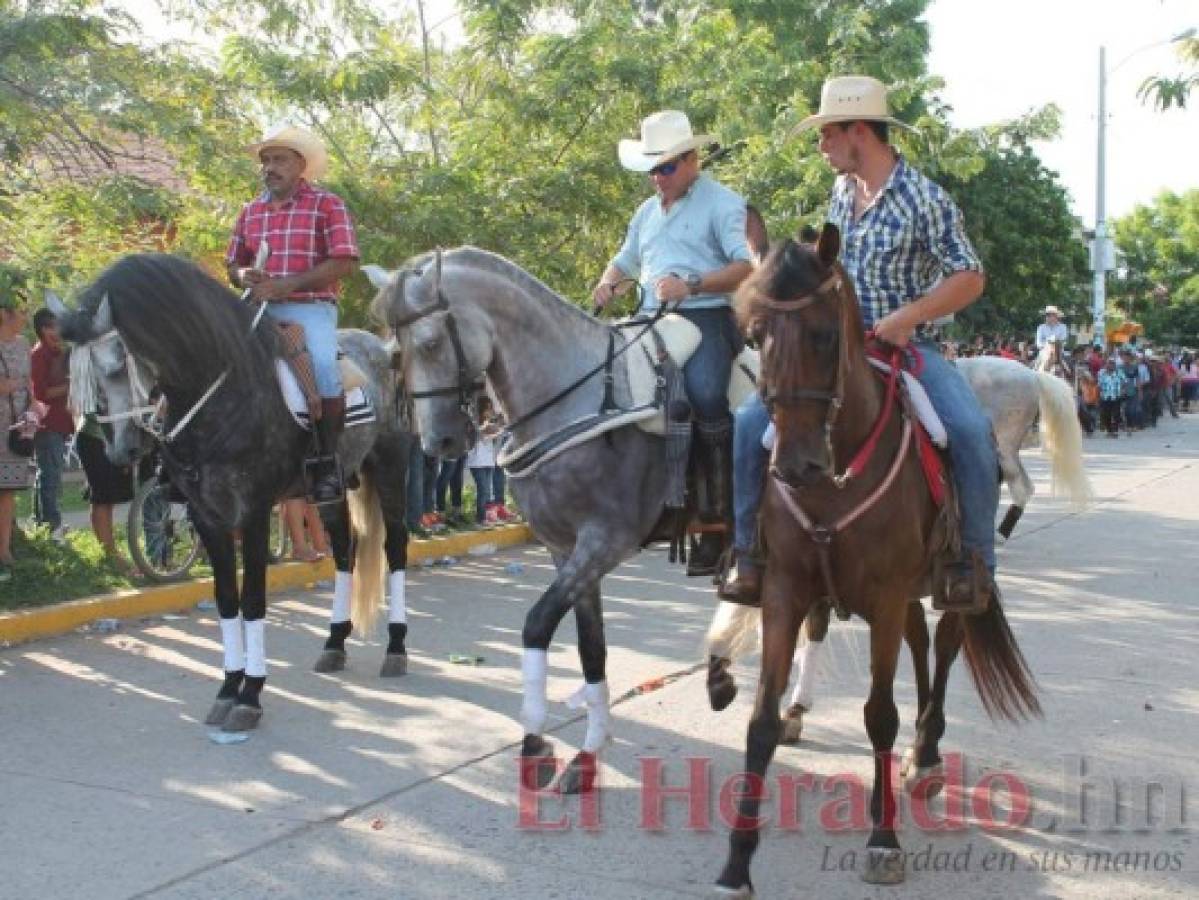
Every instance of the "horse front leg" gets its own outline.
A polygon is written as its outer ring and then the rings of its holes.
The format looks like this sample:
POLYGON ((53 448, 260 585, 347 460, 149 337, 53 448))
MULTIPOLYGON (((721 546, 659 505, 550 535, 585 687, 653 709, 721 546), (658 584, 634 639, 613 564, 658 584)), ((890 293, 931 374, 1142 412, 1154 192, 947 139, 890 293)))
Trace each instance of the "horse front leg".
POLYGON ((606 683, 603 678, 606 649, 603 643, 602 620, 599 607, 599 580, 618 560, 608 558, 611 544, 602 537, 589 540, 580 535, 570 556, 564 559, 555 554, 558 577, 528 612, 522 634, 523 653, 522 660, 523 694, 521 717, 524 729, 521 770, 522 783, 530 790, 542 790, 550 784, 556 774, 551 743, 542 737, 547 717, 547 659, 548 647, 560 622, 567 612, 594 596, 594 604, 584 611, 580 626, 580 655, 584 661, 585 672, 600 673, 595 683, 589 676, 583 694, 591 716, 591 707, 606 709, 606 683))
POLYGON ((345 642, 352 630, 351 607, 352 576, 356 546, 347 502, 343 500, 339 502, 320 506, 320 515, 328 536, 334 559, 335 567, 333 602, 330 614, 329 636, 320 655, 313 668, 316 673, 330 673, 343 670, 346 665, 347 657, 345 642))
POLYGON ((217 530, 196 520, 195 524, 212 567, 214 576, 214 598, 217 606, 224 656, 224 680, 215 700, 204 721, 208 725, 223 725, 234 706, 245 677, 246 654, 245 649, 244 624, 239 605, 236 572, 236 553, 232 533, 217 530))
POLYGON ((899 647, 904 633, 908 604, 907 596, 885 595, 873 607, 870 623, 871 657, 871 690, 864 708, 864 717, 874 756, 874 781, 871 799, 872 832, 868 841, 864 869, 860 875, 865 882, 877 884, 897 884, 904 880, 903 856, 895 831, 897 812, 894 782, 893 749, 899 723, 893 695, 893 685, 897 664, 899 647))
MULTIPOLYGON (((904 637, 911 655, 917 691, 917 727, 928 707, 930 698, 928 655, 930 642, 924 608, 920 600, 909 600, 906 617, 904 637)), ((915 742, 912 747, 905 751, 902 758, 900 773, 904 780, 904 787, 910 789, 914 783, 911 779, 915 777, 920 770, 915 742)))
POLYGON ((268 563, 271 507, 267 505, 250 517, 242 531, 243 568, 241 606, 244 621, 246 658, 245 677, 237 696, 237 700, 221 729, 228 732, 246 731, 255 728, 263 713, 260 697, 267 675, 264 633, 266 606, 266 572, 268 563))
POLYGON ((563 794, 585 793, 592 790, 598 769, 598 754, 611 737, 610 695, 606 675, 606 645, 603 623, 599 584, 585 594, 574 606, 578 639, 578 650, 584 676, 584 684, 569 701, 572 708, 585 708, 587 712, 587 729, 582 748, 566 767, 559 781, 559 788, 563 794))
POLYGON ((780 578, 772 578, 769 568, 763 586, 762 622, 763 646, 759 686, 747 732, 745 773, 747 781, 745 793, 739 799, 736 822, 730 836, 730 853, 716 884, 724 895, 741 898, 753 897, 753 889, 749 871, 753 854, 759 842, 760 808, 765 792, 766 771, 778 745, 782 730, 779 709, 780 698, 786 686, 800 626, 808 611, 803 597, 811 596, 798 591, 780 578))
POLYGON ((827 601, 821 600, 812 605, 804 622, 806 642, 795 653, 795 684, 783 717, 783 731, 780 743, 791 745, 797 744, 802 736, 804 714, 813 709, 815 694, 815 683, 822 664, 827 646, 826 639, 830 622, 831 606, 827 601))

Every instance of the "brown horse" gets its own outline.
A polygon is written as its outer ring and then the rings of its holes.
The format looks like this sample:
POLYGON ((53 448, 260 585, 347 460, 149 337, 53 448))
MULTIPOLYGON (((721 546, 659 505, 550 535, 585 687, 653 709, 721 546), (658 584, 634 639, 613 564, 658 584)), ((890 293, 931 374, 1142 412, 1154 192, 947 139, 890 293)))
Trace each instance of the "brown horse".
MULTIPOLYGON (((875 756, 871 804, 872 827, 862 878, 873 883, 897 883, 903 879, 903 858, 895 832, 896 801, 891 754, 900 722, 892 693, 899 648, 906 632, 917 638, 911 601, 927 594, 945 543, 945 518, 932 498, 902 402, 894 401, 894 414, 884 414, 892 389, 868 362, 858 302, 848 277, 837 263, 840 237, 832 225, 825 227, 815 248, 785 240, 737 292, 738 318, 762 346, 760 388, 775 421, 777 436, 761 510, 761 528, 768 559, 762 590, 762 664, 759 687, 747 735, 747 772, 761 784, 782 732, 779 709, 801 625, 817 603, 827 598, 866 620, 870 626, 871 686, 863 717, 875 756), (853 458, 855 478, 836 477, 853 458), (858 451, 876 439, 876 450, 864 455, 858 451)), ((950 666, 962 646, 983 707, 991 716, 1013 719, 1041 714, 1031 674, 1009 628, 998 597, 994 597, 978 615, 944 612, 936 630, 936 670, 930 692, 927 677, 927 636, 923 642, 924 666, 917 664, 919 714, 914 752, 916 765, 930 768, 940 762, 938 743, 944 731, 943 703, 950 666)), ((756 825, 763 794, 751 790, 740 800, 727 863, 717 883, 722 892, 741 897, 753 896, 748 867, 759 839, 756 825)), ((918 638, 912 649, 921 657, 918 638)))

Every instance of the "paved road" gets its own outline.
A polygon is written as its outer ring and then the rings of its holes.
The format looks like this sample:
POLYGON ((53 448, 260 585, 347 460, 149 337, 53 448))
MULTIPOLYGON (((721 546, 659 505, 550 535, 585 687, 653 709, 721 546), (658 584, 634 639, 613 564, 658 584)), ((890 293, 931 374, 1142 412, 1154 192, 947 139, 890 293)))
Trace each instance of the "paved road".
MULTIPOLYGON (((376 679, 380 642, 353 645, 349 672, 336 677, 311 674, 330 598, 329 589, 273 597, 268 635, 271 672, 264 723, 246 744, 218 747, 199 722, 216 688, 219 644, 212 612, 124 625, 118 632, 77 634, 0 651, 0 839, 5 861, 0 897, 336 898, 659 898, 705 896, 723 860, 728 832, 720 817, 719 788, 740 769, 753 677, 749 663, 738 672, 745 691, 722 716, 708 711, 697 660, 712 601, 708 588, 669 569, 661 553, 644 553, 607 580, 605 601, 614 697, 648 682, 653 689, 624 698, 615 709, 616 741, 606 753, 599 829, 580 827, 592 811, 549 797, 537 811, 545 822, 566 814, 572 827, 560 831, 520 829, 513 753, 519 735, 519 635, 524 611, 551 578, 547 556, 533 547, 412 574, 412 672, 398 683, 376 679), (695 829, 682 800, 667 801, 661 831, 643 828, 643 775, 657 759, 667 784, 684 784, 690 765, 708 768, 709 801, 697 803, 695 829), (449 654, 482 654, 478 668, 450 664, 449 654)), ((1031 822, 1021 829, 991 832, 974 823, 939 835, 906 823, 901 838, 913 856, 906 886, 870 889, 848 870, 866 837, 853 829, 853 783, 870 774, 861 711, 866 682, 865 629, 838 624, 805 745, 780 750, 773 774, 815 773, 819 790, 800 793, 799 832, 781 828, 778 802, 753 871, 761 897, 1195 897, 1199 892, 1194 802, 1180 831, 1178 788, 1199 786, 1199 630, 1195 629, 1199 417, 1190 417, 1143 436, 1086 444, 1099 500, 1080 514, 1050 497, 1038 452, 1027 453, 1041 492, 1000 558, 1009 615, 1042 688, 1046 720, 1019 728, 988 722, 960 668, 950 683, 947 750, 964 754, 969 797, 988 771, 1002 773, 1031 797, 1031 822), (1114 776, 1128 790, 1138 780, 1160 780, 1168 796, 1163 819, 1138 832, 1128 817, 1110 831, 1114 776), (1073 831, 1080 780, 1087 782, 1085 824, 1073 831)), ((565 699, 579 682, 570 622, 550 654, 550 697, 565 699)), ((561 702, 551 713, 560 748, 577 748, 584 729, 561 702)), ((901 666, 902 740, 911 735, 910 668, 901 666)), ((1005 819, 1003 791, 996 793, 996 817, 1005 819)))

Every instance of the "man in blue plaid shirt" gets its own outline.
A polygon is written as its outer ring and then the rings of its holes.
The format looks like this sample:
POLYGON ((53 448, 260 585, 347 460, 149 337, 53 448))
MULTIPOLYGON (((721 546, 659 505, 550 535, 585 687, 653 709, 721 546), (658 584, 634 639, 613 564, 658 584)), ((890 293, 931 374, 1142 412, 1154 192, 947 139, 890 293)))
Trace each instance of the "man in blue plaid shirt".
MULTIPOLYGON (((995 592, 994 519, 998 504, 997 462, 990 421, 960 373, 921 332, 925 324, 968 306, 980 296, 985 283, 982 266, 966 234, 961 213, 945 191, 910 166, 889 143, 889 126, 906 127, 888 114, 885 87, 877 79, 861 76, 833 78, 824 85, 820 112, 804 120, 796 131, 819 127, 821 154, 838 173, 827 218, 842 232, 842 263, 857 290, 864 324, 881 340, 900 348, 912 344, 923 354, 924 368, 918 376, 947 429, 962 521, 962 557, 949 568, 944 607, 969 610, 979 591, 995 592)), ((760 572, 750 554, 767 459, 760 442, 770 417, 756 395, 736 412, 734 462, 735 547, 739 563, 720 588, 721 597, 753 603, 760 588, 760 572)))

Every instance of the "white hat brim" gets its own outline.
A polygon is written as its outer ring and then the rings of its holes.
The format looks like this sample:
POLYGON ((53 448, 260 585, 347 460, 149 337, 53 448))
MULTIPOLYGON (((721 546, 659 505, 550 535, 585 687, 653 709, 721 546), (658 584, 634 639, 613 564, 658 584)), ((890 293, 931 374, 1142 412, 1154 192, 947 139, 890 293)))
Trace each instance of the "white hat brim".
POLYGON ((643 141, 628 139, 619 140, 618 155, 622 166, 630 171, 647 172, 666 161, 690 151, 715 142, 715 138, 709 135, 695 135, 660 152, 646 153, 643 141))
POLYGON ((821 114, 817 113, 807 117, 791 130, 790 136, 794 137, 810 129, 822 127, 826 124, 830 124, 860 121, 877 121, 902 128, 918 135, 918 129, 891 116, 882 117, 846 114, 845 115, 821 114))

